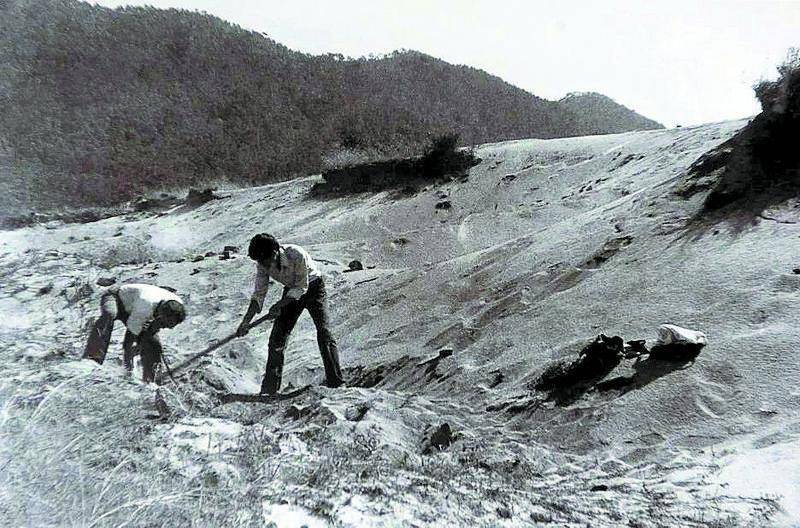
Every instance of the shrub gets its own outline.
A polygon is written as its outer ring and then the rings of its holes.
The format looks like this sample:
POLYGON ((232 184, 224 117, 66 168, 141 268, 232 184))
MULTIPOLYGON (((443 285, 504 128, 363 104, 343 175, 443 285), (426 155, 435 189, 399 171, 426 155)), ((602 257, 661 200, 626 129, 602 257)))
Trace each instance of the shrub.
POLYGON ((788 113, 792 119, 800 119, 800 48, 791 48, 787 54, 787 58, 777 69, 780 77, 775 81, 762 80, 753 87, 757 98, 762 106, 762 110, 766 113, 783 115, 788 113))
POLYGON ((441 181, 453 175, 463 175, 471 167, 480 162, 471 149, 458 149, 459 135, 455 133, 448 133, 434 137, 424 156, 360 163, 333 169, 322 173, 326 183, 319 184, 312 189, 313 195, 324 195, 330 193, 376 192, 391 188, 403 187, 441 181))

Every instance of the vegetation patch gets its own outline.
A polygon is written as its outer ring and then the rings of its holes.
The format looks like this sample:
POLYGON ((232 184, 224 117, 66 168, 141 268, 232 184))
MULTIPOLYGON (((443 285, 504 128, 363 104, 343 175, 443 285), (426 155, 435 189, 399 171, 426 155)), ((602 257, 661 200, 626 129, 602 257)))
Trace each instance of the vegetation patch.
POLYGON ((318 184, 311 191, 316 195, 344 194, 364 192, 377 192, 389 189, 400 188, 407 194, 418 186, 430 183, 437 183, 457 177, 464 177, 469 169, 481 162, 471 149, 461 149, 457 147, 459 139, 458 134, 445 134, 434 139, 427 153, 422 156, 355 164, 351 166, 334 169, 323 173, 324 183, 318 184))
POLYGON ((773 81, 761 81, 754 88, 763 111, 735 136, 715 149, 701 156, 691 167, 686 181, 678 188, 677 195, 689 197, 710 188, 698 220, 706 220, 710 217, 734 217, 742 225, 750 224, 768 208, 796 196, 800 177, 800 150, 795 142, 800 135, 800 50, 794 49, 789 52, 787 59, 778 69, 779 77, 773 81))

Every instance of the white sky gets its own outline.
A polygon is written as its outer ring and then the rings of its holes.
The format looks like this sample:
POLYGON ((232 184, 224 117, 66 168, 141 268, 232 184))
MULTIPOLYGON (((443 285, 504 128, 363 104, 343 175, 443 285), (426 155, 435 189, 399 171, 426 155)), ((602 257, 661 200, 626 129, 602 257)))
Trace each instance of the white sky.
POLYGON ((267 35, 290 48, 314 54, 333 52, 355 57, 389 52, 401 48, 418 50, 450 62, 481 68, 541 97, 557 100, 570 91, 595 91, 610 96, 618 102, 668 126, 696 124, 745 117, 760 111, 750 86, 761 77, 771 77, 791 46, 800 47, 800 0, 722 0, 579 0, 277 0, 101 0, 92 3, 113 7, 124 5, 150 5, 161 8, 174 7, 206 12, 267 35))

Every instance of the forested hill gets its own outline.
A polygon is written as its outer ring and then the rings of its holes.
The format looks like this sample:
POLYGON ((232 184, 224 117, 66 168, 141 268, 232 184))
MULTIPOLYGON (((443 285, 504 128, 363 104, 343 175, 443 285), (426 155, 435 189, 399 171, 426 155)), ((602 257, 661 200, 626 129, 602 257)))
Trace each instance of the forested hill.
POLYGON ((581 116, 581 128, 584 135, 597 134, 620 133, 635 130, 643 130, 663 128, 662 125, 637 113, 630 109, 617 103, 605 95, 593 92, 571 93, 559 101, 562 107, 581 116))
POLYGON ((451 64, 417 52, 398 52, 382 58, 349 59, 336 55, 313 56, 293 51, 263 36, 202 13, 148 8, 122 8, 114 10, 68 0, 0 0, 0 144, 5 158, 15 161, 0 174, 31 174, 25 178, 35 193, 80 199, 82 204, 116 201, 148 188, 186 185, 208 181, 269 182, 319 170, 326 155, 348 149, 386 156, 416 152, 436 134, 456 131, 467 144, 527 137, 548 138, 661 126, 609 101, 618 111, 595 114, 593 107, 544 100, 480 70, 451 64))

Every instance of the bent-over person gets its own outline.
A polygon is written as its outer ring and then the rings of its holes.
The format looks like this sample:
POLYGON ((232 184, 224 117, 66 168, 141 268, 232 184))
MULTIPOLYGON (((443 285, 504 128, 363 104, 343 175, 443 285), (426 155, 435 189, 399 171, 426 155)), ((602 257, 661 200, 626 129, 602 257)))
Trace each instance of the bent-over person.
POLYGON ((178 296, 166 289, 146 284, 128 284, 117 287, 111 287, 102 294, 100 305, 101 315, 94 323, 85 348, 83 358, 91 359, 100 364, 104 362, 108 349, 115 321, 119 320, 127 327, 123 342, 123 360, 126 368, 132 371, 133 357, 138 352, 141 356, 143 371, 143 382, 154 382, 156 367, 161 358, 162 347, 157 334, 161 328, 173 328, 185 319, 185 310, 183 302, 178 296))

